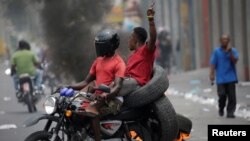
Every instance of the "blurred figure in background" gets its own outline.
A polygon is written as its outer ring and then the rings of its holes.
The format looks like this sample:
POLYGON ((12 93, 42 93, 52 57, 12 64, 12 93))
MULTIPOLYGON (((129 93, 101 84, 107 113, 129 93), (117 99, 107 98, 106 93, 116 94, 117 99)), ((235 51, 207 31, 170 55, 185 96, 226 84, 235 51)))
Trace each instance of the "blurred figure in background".
POLYGON ((168 73, 170 73, 171 67, 172 51, 172 43, 170 38, 170 34, 169 33, 166 29, 162 28, 163 29, 160 29, 158 36, 157 47, 158 45, 158 52, 156 60, 156 63, 163 67, 163 68, 167 70, 168 73))
POLYGON ((215 77, 215 73, 216 71, 216 76, 217 90, 219 99, 218 101, 219 111, 219 115, 222 116, 224 115, 224 107, 225 109, 227 99, 228 99, 227 106, 227 118, 235 118, 234 111, 235 113, 236 105, 236 92, 235 85, 238 81, 236 70, 236 64, 239 58, 237 49, 232 47, 231 47, 229 43, 230 41, 229 35, 225 34, 223 35, 222 35, 220 39, 221 45, 214 50, 212 54, 210 62, 211 66, 210 75, 210 79, 213 85, 215 77))
POLYGON ((40 62, 39 62, 35 53, 30 50, 30 45, 27 41, 23 40, 20 40, 18 46, 18 50, 12 55, 11 60, 11 74, 13 78, 14 82, 15 90, 16 90, 16 94, 18 94, 18 89, 19 91, 18 84, 18 79, 21 74, 23 74, 27 73, 31 76, 34 76, 35 81, 35 85, 36 89, 37 89, 41 88, 42 76, 42 75, 41 71, 38 71, 37 67, 41 67, 40 62))

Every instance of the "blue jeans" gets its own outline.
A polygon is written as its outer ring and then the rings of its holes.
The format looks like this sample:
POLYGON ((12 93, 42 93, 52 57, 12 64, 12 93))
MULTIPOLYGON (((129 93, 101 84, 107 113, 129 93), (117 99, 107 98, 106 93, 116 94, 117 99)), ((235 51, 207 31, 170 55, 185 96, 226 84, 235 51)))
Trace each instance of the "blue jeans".
MULTIPOLYGON (((43 71, 39 69, 37 69, 35 74, 34 77, 34 81, 35 87, 40 88, 41 88, 42 81, 43 71)), ((12 76, 13 78, 14 86, 16 91, 20 90, 19 89, 19 79, 17 75, 16 74, 12 76)))

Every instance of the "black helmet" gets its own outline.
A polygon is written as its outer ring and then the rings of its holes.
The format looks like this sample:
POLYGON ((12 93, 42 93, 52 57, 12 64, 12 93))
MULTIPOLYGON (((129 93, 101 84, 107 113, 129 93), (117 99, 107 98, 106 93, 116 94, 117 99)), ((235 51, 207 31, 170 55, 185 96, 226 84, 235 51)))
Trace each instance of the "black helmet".
POLYGON ((95 38, 95 44, 97 56, 112 56, 115 52, 115 51, 119 46, 120 40, 119 36, 116 31, 110 29, 106 29, 97 34, 97 36, 95 38))

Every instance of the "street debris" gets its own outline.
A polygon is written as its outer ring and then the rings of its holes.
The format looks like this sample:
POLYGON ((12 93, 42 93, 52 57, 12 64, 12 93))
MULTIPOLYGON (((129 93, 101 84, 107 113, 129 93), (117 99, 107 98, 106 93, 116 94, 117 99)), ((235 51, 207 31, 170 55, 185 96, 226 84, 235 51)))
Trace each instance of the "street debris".
POLYGON ((210 88, 203 89, 203 92, 206 93, 211 93, 212 91, 212 89, 211 88, 210 88))
POLYGON ((239 117, 241 117, 250 121, 250 107, 249 107, 245 105, 243 105, 237 104, 236 109, 235 115, 239 117))
POLYGON ((14 124, 3 124, 5 125, 0 125, 0 130, 9 129, 13 129, 18 127, 14 124))
POLYGON ((194 85, 199 84, 202 82, 199 80, 190 80, 190 82, 189 83, 194 85))
POLYGON ((246 95, 246 98, 249 99, 250 97, 250 95, 246 95))
POLYGON ((0 114, 5 114, 5 111, 0 111, 0 114))
POLYGON ((210 109, 206 108, 201 109, 205 112, 210 112, 210 109))
POLYGON ((11 97, 4 97, 3 100, 6 101, 10 101, 11 99, 11 97))
MULTIPOLYGON (((199 104, 207 105, 216 106, 218 110, 218 106, 217 99, 213 98, 210 98, 206 96, 200 95, 196 92, 200 91, 199 87, 197 87, 195 88, 189 92, 182 92, 177 90, 173 88, 169 88, 165 93, 165 94, 170 95, 178 96, 182 96, 186 99, 190 100, 196 103, 201 103, 199 104)), ((236 117, 240 117, 250 121, 250 105, 247 105, 237 104, 235 114, 236 117)), ((207 108, 203 108, 203 111, 208 112, 211 110, 207 108)), ((210 88, 206 89, 205 89, 202 91, 210 92, 210 88)), ((246 95, 246 98, 250 98, 250 95, 246 95)), ((212 93, 212 88, 211 91, 212 93)))
POLYGON ((250 82, 241 82, 240 81, 239 86, 245 87, 246 86, 250 86, 250 82))

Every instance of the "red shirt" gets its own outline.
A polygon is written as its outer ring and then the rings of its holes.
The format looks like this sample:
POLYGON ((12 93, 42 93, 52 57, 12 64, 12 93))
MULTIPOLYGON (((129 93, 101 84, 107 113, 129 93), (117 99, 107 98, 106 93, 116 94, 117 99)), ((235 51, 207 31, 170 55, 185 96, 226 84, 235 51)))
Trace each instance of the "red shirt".
POLYGON ((147 44, 145 44, 134 51, 134 52, 128 59, 127 66, 125 74, 125 76, 128 76, 133 78, 136 79, 139 85, 145 85, 151 78, 155 56, 155 48, 154 51, 150 51, 147 46, 147 44))
POLYGON ((100 84, 104 84, 108 86, 115 80, 115 77, 119 77, 123 78, 125 73, 125 69, 126 67, 124 62, 122 58, 118 55, 114 55, 113 57, 100 57, 96 58, 96 59, 92 65, 92 66, 90 70, 90 74, 96 77, 96 83, 95 81, 96 86, 99 86, 100 84))

